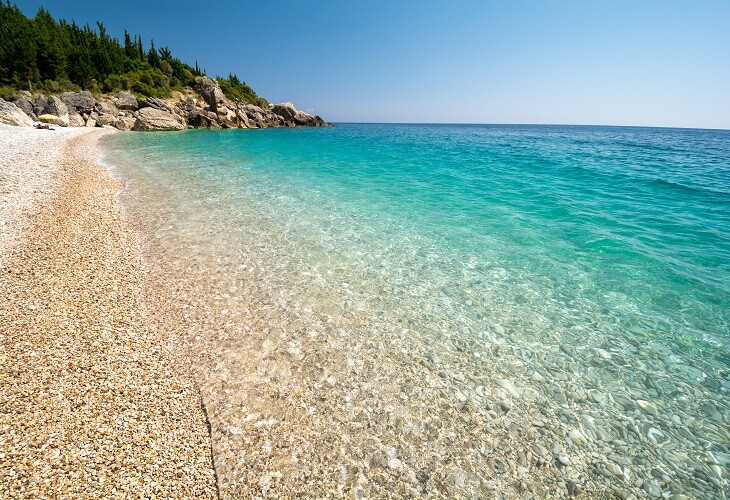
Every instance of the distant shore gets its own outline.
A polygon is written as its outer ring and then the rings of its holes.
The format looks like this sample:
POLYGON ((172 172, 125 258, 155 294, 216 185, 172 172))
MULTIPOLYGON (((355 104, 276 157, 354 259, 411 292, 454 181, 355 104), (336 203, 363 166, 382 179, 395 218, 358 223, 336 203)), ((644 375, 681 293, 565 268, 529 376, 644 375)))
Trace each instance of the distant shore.
POLYGON ((191 379, 182 353, 176 351, 177 342, 167 331, 150 329, 145 276, 141 266, 141 240, 123 221, 114 195, 121 189, 98 162, 100 152, 97 142, 109 130, 72 128, 47 131, 0 125, 0 294, 0 491, 12 497, 121 496, 211 498, 217 495, 207 423, 196 386, 191 379))

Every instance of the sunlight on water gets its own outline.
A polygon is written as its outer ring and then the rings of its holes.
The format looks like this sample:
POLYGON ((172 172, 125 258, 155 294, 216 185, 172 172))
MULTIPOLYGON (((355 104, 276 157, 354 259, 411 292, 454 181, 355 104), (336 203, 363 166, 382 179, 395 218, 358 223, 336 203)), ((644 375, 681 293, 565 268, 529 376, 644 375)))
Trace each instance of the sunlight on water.
POLYGON ((327 129, 118 134, 108 140, 108 161, 128 185, 121 198, 130 219, 148 239, 147 260, 160 302, 160 326, 177 328, 190 343, 194 368, 211 416, 221 488, 225 494, 301 494, 483 496, 495 491, 540 495, 551 494, 684 495, 725 499, 730 477, 730 284, 730 133, 721 131, 577 127, 343 125, 327 129))

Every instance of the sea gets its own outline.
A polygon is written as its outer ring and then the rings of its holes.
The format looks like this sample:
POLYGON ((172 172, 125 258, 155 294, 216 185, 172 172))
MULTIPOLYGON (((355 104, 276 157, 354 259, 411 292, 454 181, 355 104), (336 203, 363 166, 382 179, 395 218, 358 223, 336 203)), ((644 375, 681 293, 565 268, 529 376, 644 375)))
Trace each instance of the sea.
POLYGON ((145 241, 144 259, 157 312, 149 321, 175 332, 180 343, 170 347, 193 372, 209 419, 219 488, 223 496, 542 498, 574 495, 587 497, 722 498, 730 497, 730 130, 581 126, 372 124, 342 124, 331 127, 114 134, 104 139, 105 162, 125 186, 119 197, 126 218, 145 241))

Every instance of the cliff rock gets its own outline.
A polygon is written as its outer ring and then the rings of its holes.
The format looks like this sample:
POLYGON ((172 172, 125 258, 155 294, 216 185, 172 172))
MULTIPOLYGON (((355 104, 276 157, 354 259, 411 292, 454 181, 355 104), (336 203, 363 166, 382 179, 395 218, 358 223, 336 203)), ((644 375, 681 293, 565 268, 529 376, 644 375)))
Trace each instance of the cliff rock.
POLYGON ((23 110, 13 103, 4 100, 0 98, 0 123, 18 126, 33 126, 33 121, 23 110))
POLYGON ((64 127, 68 126, 69 122, 69 113, 66 105, 58 96, 49 96, 43 110, 43 114, 51 114, 57 116, 59 119, 57 124, 64 127))
POLYGON ((101 114, 109 114, 114 116, 118 116, 119 110, 115 104, 110 100, 103 100, 101 101, 96 101, 94 106, 94 110, 101 114))
POLYGON ((136 119, 130 116, 120 116, 115 123, 115 127, 119 130, 123 131, 127 131, 132 130, 135 124, 136 119))
POLYGON ((91 112, 94 108, 95 100, 91 92, 85 91, 81 92, 68 92, 61 94, 60 98, 67 107, 69 111, 75 110, 78 114, 91 112))
POLYGON ((34 112, 34 108, 32 103, 27 97, 23 96, 19 96, 11 101, 34 121, 37 121, 37 117, 34 112))
POLYGON ((187 128, 180 117, 169 112, 164 111, 151 107, 146 107, 137 111, 136 119, 133 130, 138 131, 154 131, 177 130, 183 130, 187 128))
POLYGON ((218 122, 216 113, 199 109, 194 109, 189 113, 187 120, 189 124, 196 128, 215 129, 221 128, 218 122))
POLYGON ((35 115, 39 115, 43 114, 43 112, 47 103, 47 98, 42 94, 37 94, 32 100, 33 108, 33 112, 35 115))
POLYGON ((213 129, 226 128, 255 128, 329 125, 319 117, 300 111, 290 102, 281 103, 266 109, 246 102, 227 99, 216 81, 207 77, 197 77, 195 90, 187 86, 183 92, 173 92, 170 98, 164 100, 150 97, 140 100, 130 93, 124 91, 111 95, 94 95, 89 92, 67 92, 57 96, 32 95, 27 91, 19 92, 13 97, 14 109, 18 109, 35 121, 40 114, 52 114, 59 118, 57 124, 61 126, 88 127, 100 126, 115 127, 121 130, 181 130, 189 127, 213 129))
POLYGON ((115 126, 117 122, 117 117, 113 115, 105 113, 101 113, 96 120, 97 126, 115 126))
POLYGON ((138 101, 135 96, 128 92, 124 91, 119 91, 115 96, 115 104, 117 108, 121 110, 125 110, 136 111, 139 107, 138 101))
POLYGON ((211 108, 212 111, 217 112, 221 105, 226 106, 228 105, 228 100, 216 82, 207 76, 203 76, 195 78, 195 89, 202 97, 211 108))
POLYGON ((160 99, 151 97, 149 97, 139 102, 139 109, 152 108, 170 113, 173 113, 173 109, 160 99))
POLYGON ((273 106, 271 110, 272 113, 283 118, 287 126, 295 125, 306 126, 320 126, 324 125, 324 121, 320 118, 298 110, 295 107, 291 102, 285 102, 273 106))
POLYGON ((72 127, 83 127, 85 126, 85 122, 82 116, 78 114, 70 114, 69 117, 69 126, 72 127))

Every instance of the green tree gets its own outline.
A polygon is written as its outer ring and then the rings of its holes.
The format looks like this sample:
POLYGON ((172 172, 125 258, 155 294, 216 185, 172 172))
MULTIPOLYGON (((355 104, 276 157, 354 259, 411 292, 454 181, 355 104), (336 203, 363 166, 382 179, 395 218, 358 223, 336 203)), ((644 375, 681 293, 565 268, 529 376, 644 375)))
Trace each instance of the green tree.
POLYGON ((134 59, 136 55, 136 47, 133 43, 129 33, 125 28, 124 33, 124 50, 125 54, 128 59, 134 59))
MULTIPOLYGON (((44 8, 40 8, 34 18, 28 18, 15 6, 0 0, 0 85, 12 88, 40 88, 48 92, 59 92, 81 88, 108 91, 120 89, 131 90, 143 95, 159 97, 169 96, 172 88, 193 84, 195 77, 203 74, 196 60, 194 68, 176 58, 168 47, 156 49, 153 40, 149 49, 145 52, 141 36, 124 31, 123 43, 110 36, 102 22, 97 22, 94 29, 87 24, 82 27, 73 22, 69 23, 63 19, 56 21, 44 8)), ((256 102, 260 100, 252 90, 233 73, 226 79, 219 79, 223 90, 230 97, 256 102)))
POLYGON ((36 63, 39 73, 40 80, 61 80, 67 77, 65 70, 66 64, 66 58, 59 27, 53 18, 46 10, 41 7, 36 16, 34 22, 36 29, 36 63))
POLYGON ((147 62, 154 68, 160 68, 160 58, 158 54, 154 44, 154 40, 151 40, 151 45, 147 55, 147 62))

